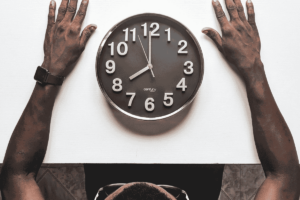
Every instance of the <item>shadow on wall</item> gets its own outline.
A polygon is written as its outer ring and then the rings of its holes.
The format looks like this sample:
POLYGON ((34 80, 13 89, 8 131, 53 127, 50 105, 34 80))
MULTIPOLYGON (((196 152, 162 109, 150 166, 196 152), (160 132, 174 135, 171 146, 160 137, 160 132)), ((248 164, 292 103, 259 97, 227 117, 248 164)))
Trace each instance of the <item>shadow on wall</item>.
POLYGON ((121 125, 132 132, 136 134, 149 136, 163 134, 171 130, 183 122, 184 120, 188 115, 193 105, 194 100, 191 104, 190 104, 184 109, 178 113, 172 116, 165 119, 154 121, 145 121, 136 119, 128 116, 122 113, 116 109, 107 102, 114 117, 121 125))

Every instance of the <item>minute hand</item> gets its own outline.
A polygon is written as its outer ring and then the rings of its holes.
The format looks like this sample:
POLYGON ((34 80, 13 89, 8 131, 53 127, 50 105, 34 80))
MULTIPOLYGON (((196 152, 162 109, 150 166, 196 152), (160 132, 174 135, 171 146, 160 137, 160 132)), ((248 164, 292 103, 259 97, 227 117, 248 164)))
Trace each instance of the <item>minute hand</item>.
MULTIPOLYGON (((149 66, 152 66, 151 59, 151 55, 152 45, 152 38, 151 31, 149 31, 149 66)), ((154 73, 153 72, 152 67, 150 69, 153 77, 155 77, 154 73)))
POLYGON ((128 78, 131 80, 132 80, 143 73, 150 69, 148 65, 146 67, 137 72, 128 78))

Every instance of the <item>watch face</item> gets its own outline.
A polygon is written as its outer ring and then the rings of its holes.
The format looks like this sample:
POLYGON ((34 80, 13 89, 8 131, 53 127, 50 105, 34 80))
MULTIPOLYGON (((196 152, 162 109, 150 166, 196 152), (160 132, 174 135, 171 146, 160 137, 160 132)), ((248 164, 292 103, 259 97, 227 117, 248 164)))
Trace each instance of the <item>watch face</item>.
POLYGON ((116 108, 127 115, 138 119, 149 120, 156 120, 166 118, 180 111, 193 101, 202 81, 204 69, 203 58, 201 49, 196 39, 186 27, 172 18, 156 14, 141 14, 126 19, 114 26, 107 34, 101 43, 97 54, 96 67, 96 72, 99 85, 108 101, 116 108))

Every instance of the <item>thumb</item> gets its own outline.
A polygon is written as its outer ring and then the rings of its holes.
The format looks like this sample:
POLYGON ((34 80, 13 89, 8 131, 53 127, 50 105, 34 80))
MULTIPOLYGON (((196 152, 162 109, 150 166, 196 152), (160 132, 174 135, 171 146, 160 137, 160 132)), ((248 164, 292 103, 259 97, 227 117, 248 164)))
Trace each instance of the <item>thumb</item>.
POLYGON ((222 39, 219 33, 215 30, 211 28, 203 28, 202 30, 202 34, 203 33, 213 40, 217 47, 220 52, 222 53, 223 50, 222 45, 222 39))
POLYGON ((93 32, 97 29, 97 25, 93 24, 89 25, 83 30, 83 31, 81 35, 80 43, 82 47, 85 47, 87 43, 93 32))

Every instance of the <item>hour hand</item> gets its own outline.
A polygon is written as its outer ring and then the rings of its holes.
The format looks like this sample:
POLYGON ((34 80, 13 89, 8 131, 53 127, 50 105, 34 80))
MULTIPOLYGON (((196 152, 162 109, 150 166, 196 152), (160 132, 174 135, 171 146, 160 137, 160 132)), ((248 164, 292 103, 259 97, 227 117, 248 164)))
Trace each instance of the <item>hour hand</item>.
POLYGON ((137 72, 128 78, 131 80, 132 80, 138 76, 142 74, 148 70, 150 69, 148 65, 146 67, 137 72))

